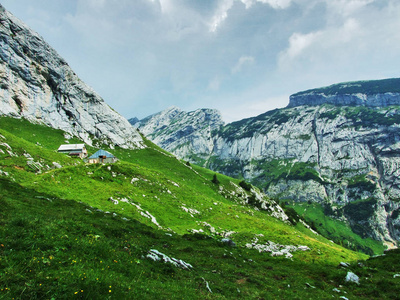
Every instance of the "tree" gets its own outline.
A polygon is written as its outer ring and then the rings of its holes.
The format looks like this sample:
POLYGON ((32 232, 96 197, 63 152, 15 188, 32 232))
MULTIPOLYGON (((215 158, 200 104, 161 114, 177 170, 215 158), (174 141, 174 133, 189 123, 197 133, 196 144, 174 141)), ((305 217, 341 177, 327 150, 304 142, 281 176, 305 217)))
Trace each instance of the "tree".
POLYGON ((214 174, 213 177, 212 182, 215 184, 220 184, 220 181, 218 179, 216 174, 214 174))

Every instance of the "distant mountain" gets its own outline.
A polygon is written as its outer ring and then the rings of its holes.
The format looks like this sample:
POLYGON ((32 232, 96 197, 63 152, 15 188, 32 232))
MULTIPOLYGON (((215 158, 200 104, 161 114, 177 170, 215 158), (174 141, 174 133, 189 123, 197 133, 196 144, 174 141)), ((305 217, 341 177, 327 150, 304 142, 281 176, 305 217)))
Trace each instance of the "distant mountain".
MULTIPOLYGON (((400 238, 400 106, 399 78, 386 80, 344 83, 291 95, 289 107, 282 109, 277 109, 255 117, 224 125, 220 121, 203 125, 214 129, 201 142, 188 138, 194 135, 201 135, 199 130, 189 131, 183 129, 191 125, 193 120, 187 112, 183 118, 181 112, 178 118, 172 117, 159 123, 159 117, 169 113, 166 111, 141 121, 140 129, 153 141, 184 159, 237 178, 243 178, 263 188, 269 196, 294 206, 300 213, 300 206, 318 205, 324 213, 351 226, 353 231, 363 237, 370 237, 383 243, 388 247, 396 247, 400 238)), ((317 229, 323 222, 315 219, 317 229)), ((202 127, 195 121, 197 129, 202 127)))
POLYGON ((171 107, 161 112, 148 117, 139 122, 134 119, 130 119, 131 124, 139 126, 141 132, 157 144, 167 151, 172 152, 176 155, 182 157, 194 156, 197 159, 191 159, 192 161, 207 160, 213 152, 212 132, 219 129, 224 123, 220 114, 217 110, 211 109, 200 109, 190 112, 185 112, 176 107, 171 107))
POLYGON ((135 129, 130 126, 129 122, 107 105, 101 97, 87 85, 80 80, 64 59, 59 56, 40 36, 29 28, 0 5, 0 114, 16 117, 22 117, 32 121, 42 123, 65 131, 84 140, 87 144, 91 144, 96 140, 126 148, 135 148, 143 146, 142 139, 135 129))

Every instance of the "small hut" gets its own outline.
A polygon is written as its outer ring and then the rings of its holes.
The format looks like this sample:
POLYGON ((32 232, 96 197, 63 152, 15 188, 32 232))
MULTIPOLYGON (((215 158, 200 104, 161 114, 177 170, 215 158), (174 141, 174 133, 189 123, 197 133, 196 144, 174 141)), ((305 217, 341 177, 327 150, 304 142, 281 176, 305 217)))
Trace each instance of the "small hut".
POLYGON ((87 157, 87 150, 85 146, 85 144, 64 144, 59 147, 58 150, 59 153, 65 153, 71 156, 76 156, 82 159, 87 157))
POLYGON ((118 159, 112 154, 104 150, 98 150, 98 151, 89 157, 88 160, 89 163, 113 163, 117 161, 118 159))

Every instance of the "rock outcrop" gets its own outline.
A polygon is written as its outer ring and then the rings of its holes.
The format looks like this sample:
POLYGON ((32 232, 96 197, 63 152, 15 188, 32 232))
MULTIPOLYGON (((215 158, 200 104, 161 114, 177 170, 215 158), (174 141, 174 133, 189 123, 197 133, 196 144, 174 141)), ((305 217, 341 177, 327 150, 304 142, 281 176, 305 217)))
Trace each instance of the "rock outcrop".
MULTIPOLYGON (((208 159, 213 150, 212 132, 219 129, 224 123, 220 114, 217 110, 209 109, 200 109, 190 112, 185 112, 176 107, 172 107, 144 119, 139 122, 140 131, 154 142, 164 149, 180 157, 186 157, 191 160, 204 159, 208 159)), ((131 125, 137 125, 138 121, 134 118, 130 119, 131 125)))
MULTIPOLYGON (((344 101, 343 93, 335 97, 332 93, 323 92, 331 99, 315 100, 316 92, 300 93, 291 97, 291 103, 288 108, 273 110, 261 115, 222 126, 218 123, 214 125, 215 129, 198 144, 191 142, 181 129, 191 125, 192 119, 188 117, 185 122, 179 121, 173 116, 163 121, 162 126, 158 125, 157 115, 143 121, 140 127, 150 139, 182 158, 234 177, 242 177, 263 189, 272 198, 286 201, 307 202, 318 202, 324 207, 324 211, 332 217, 348 223, 355 232, 363 237, 370 237, 383 242, 389 247, 394 247, 400 239, 400 107, 395 105, 400 93, 394 88, 387 89, 381 94, 370 91, 362 92, 358 89, 356 94, 347 94, 349 99, 364 99, 362 103, 344 101), (162 134, 161 127, 169 130, 167 135, 162 134), (361 95, 367 95, 365 99, 361 95)), ((399 82, 396 78, 390 83, 399 82)))
POLYGON ((58 55, 40 36, 29 28, 0 5, 0 114, 16 117, 22 117, 34 122, 39 122, 55 128, 60 129, 80 138, 90 145, 96 140, 126 148, 132 148, 143 147, 142 138, 129 122, 107 105, 101 97, 87 85, 79 79, 63 58, 58 55))

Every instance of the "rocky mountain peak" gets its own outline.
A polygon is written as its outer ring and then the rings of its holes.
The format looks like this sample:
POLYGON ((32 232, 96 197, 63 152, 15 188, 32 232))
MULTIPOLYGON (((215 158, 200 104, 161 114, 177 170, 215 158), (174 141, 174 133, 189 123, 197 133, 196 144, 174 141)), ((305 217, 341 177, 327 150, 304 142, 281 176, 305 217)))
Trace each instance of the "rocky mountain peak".
POLYGON ((0 13, 0 114, 25 118, 31 121, 38 122, 67 132, 80 138, 88 144, 92 144, 93 140, 97 140, 122 147, 127 148, 143 147, 142 139, 137 131, 130 125, 128 121, 108 106, 100 96, 91 88, 79 79, 63 58, 51 47, 45 42, 43 38, 6 10, 1 5, 0 13))
POLYGON ((213 131, 224 125, 220 112, 214 109, 199 109, 190 112, 186 112, 176 107, 170 107, 170 108, 150 116, 140 121, 139 130, 151 139, 151 140, 167 150, 172 152, 179 157, 185 153, 196 153, 196 156, 207 157, 212 150, 211 135, 213 131))

